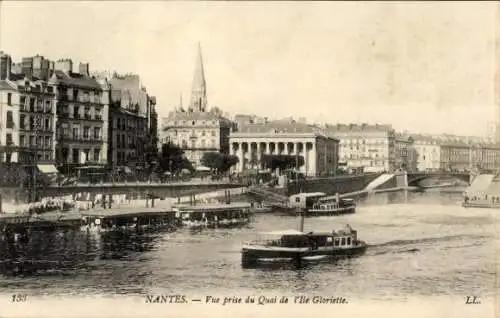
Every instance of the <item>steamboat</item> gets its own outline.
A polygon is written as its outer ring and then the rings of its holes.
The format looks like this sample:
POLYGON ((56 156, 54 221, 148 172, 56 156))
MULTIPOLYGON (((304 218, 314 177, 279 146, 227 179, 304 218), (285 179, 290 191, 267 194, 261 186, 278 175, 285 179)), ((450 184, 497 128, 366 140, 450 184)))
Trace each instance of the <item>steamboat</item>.
POLYGON ((299 230, 289 230, 266 233, 263 234, 261 239, 242 244, 242 266, 247 267, 261 263, 271 262, 290 261, 298 265, 304 262, 316 261, 324 259, 340 257, 348 257, 363 254, 367 248, 367 244, 363 241, 358 239, 357 231, 353 229, 350 225, 346 225, 343 229, 335 230, 331 232, 304 232, 304 218, 307 211, 304 209, 300 211, 300 223, 299 230))
POLYGON ((296 214, 296 208, 304 209, 308 210, 306 216, 334 216, 346 214, 353 214, 356 210, 356 205, 353 199, 344 198, 340 198, 338 192, 333 200, 326 202, 321 202, 320 199, 326 196, 325 193, 319 192, 312 193, 301 193, 291 196, 289 204, 296 214))

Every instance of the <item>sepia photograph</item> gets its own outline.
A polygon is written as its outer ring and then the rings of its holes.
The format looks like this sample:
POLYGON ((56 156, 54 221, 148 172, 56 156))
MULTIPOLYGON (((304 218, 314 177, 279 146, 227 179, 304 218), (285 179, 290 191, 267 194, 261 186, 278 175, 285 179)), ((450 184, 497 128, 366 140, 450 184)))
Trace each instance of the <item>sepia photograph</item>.
POLYGON ((0 318, 72 317, 335 317, 500 317, 500 284, 496 277, 500 267, 500 6, 498 2, 254 1, 20 1, 0 0, 0 318))

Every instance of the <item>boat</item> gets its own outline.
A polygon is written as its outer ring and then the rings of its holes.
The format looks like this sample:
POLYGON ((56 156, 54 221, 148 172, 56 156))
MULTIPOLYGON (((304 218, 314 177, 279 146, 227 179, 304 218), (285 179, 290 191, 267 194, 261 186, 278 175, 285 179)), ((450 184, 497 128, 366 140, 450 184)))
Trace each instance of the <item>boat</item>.
POLYGON ((353 199, 349 199, 340 199, 336 201, 321 203, 320 202, 314 203, 310 209, 308 209, 308 216, 314 216, 335 215, 350 214, 355 213, 356 205, 353 199))
POLYGON ((331 216, 347 214, 352 214, 356 212, 356 205, 354 200, 349 198, 340 198, 338 192, 333 200, 322 202, 319 200, 327 195, 321 192, 313 192, 311 193, 301 193, 291 196, 289 204, 295 213, 297 208, 306 210, 306 216, 331 216))
POLYGON ((341 229, 328 232, 309 232, 307 233, 303 231, 305 211, 302 210, 299 230, 289 230, 265 233, 263 238, 243 244, 241 252, 242 254, 242 266, 246 267, 260 263, 278 261, 291 261, 297 264, 324 257, 324 258, 347 257, 361 254, 365 252, 367 245, 364 241, 358 239, 357 232, 348 225, 341 229))

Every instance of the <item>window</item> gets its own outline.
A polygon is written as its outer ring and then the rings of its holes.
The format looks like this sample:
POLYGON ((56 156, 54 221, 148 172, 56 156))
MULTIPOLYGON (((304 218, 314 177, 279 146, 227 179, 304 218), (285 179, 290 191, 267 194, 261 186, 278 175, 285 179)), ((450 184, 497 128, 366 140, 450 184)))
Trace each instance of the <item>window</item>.
POLYGON ((24 105, 26 101, 26 96, 22 95, 24 96, 20 96, 20 105, 21 107, 19 108, 24 109, 24 105))
POLYGON ((299 203, 300 201, 300 197, 296 197, 295 200, 296 203, 299 203))
POLYGON ((12 111, 7 111, 7 120, 6 127, 9 128, 14 128, 14 124, 12 111))
POLYGON ((51 113, 52 111, 51 102, 50 100, 46 100, 45 103, 45 112, 47 113, 51 113))
POLYGON ((11 106, 12 104, 12 93, 8 93, 7 96, 7 105, 11 106))
POLYGON ((216 135, 216 131, 212 131, 211 133, 212 137, 215 137, 216 135))
POLYGON ((6 134, 6 145, 13 145, 13 141, 12 134, 6 134))
POLYGON ((195 125, 195 121, 192 121, 192 125, 194 126, 195 125))
POLYGON ((339 238, 335 238, 334 244, 335 246, 339 246, 340 244, 340 239, 339 238))
POLYGON ((74 109, 73 116, 75 118, 79 118, 79 107, 75 106, 74 107, 73 111, 74 109))
POLYGON ((102 120, 101 108, 100 107, 96 107, 94 111, 95 115, 95 119, 98 120, 102 120))
POLYGON ((51 146, 51 140, 50 136, 45 136, 45 140, 44 143, 45 147, 50 148, 51 146))
POLYGON ((84 139, 89 139, 90 135, 90 127, 86 126, 84 128, 83 136, 84 134, 84 139))
POLYGON ((42 138, 41 136, 37 136, 36 140, 36 144, 37 146, 41 146, 43 142, 42 138))
POLYGON ((351 245, 351 239, 349 236, 347 239, 347 245, 351 245))
POLYGON ((100 127, 94 127, 94 139, 98 140, 99 138, 100 140, 100 127))
POLYGON ((24 135, 20 135, 19 138, 20 142, 19 143, 20 147, 24 147, 26 146, 25 143, 26 142, 25 137, 24 135))
POLYGON ((206 132, 204 131, 202 131, 202 136, 205 136, 206 134, 206 132))
POLYGON ((48 86, 47 88, 47 92, 49 93, 53 93, 53 87, 52 86, 48 86))
POLYGON ((344 237, 340 240, 342 240, 341 243, 342 246, 346 244, 346 238, 344 237))
POLYGON ((84 149, 85 159, 85 161, 89 161, 90 157, 89 158, 90 149, 84 149))
POLYGON ((95 149, 94 152, 94 156, 93 160, 96 162, 98 162, 100 159, 100 149, 95 149))
POLYGON ((34 136, 30 136, 29 139, 29 146, 34 146, 35 142, 34 136))
POLYGON ((50 118, 46 118, 45 121, 45 130, 51 130, 50 118))
POLYGON ((84 111, 84 115, 86 119, 91 119, 90 108, 91 107, 85 107, 84 111))
POLYGON ((73 129, 73 139, 77 139, 79 137, 78 134, 78 129, 79 128, 75 127, 73 129))

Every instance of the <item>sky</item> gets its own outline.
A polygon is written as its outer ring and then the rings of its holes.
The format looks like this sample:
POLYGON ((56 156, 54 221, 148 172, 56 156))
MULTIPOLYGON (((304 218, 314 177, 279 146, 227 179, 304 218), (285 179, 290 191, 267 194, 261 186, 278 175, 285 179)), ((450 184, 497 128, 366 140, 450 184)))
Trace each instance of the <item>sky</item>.
POLYGON ((0 1, 0 49, 10 54, 16 62, 24 56, 42 55, 52 60, 69 57, 76 63, 89 61, 91 71, 114 70, 120 73, 138 73, 150 94, 157 97, 157 111, 161 117, 178 106, 181 94, 185 104, 189 99, 198 42, 202 45, 209 106, 216 106, 232 114, 254 114, 271 118, 302 117, 317 123, 346 123, 357 122, 392 124, 396 129, 428 133, 450 133, 470 135, 486 135, 492 131, 497 115, 495 100, 496 49, 495 44, 497 8, 495 2, 409 2, 363 2, 204 2, 128 1, 124 2, 0 1))

